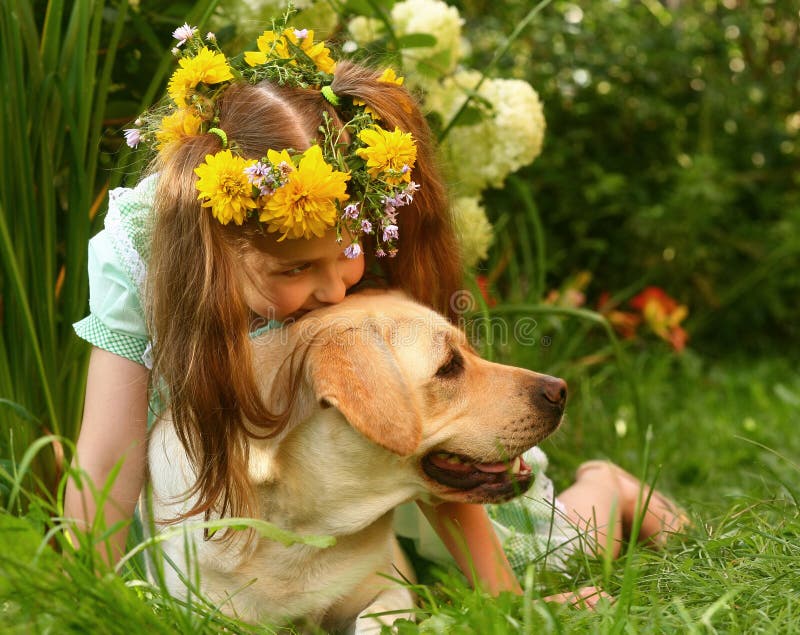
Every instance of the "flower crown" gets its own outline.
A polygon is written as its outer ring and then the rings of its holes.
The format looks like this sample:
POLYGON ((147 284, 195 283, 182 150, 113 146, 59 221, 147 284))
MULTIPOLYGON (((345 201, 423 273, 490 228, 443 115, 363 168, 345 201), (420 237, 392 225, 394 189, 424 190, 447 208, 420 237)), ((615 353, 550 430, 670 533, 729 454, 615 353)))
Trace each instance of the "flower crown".
MULTIPOLYGON (((257 40, 257 51, 246 51, 242 57, 229 59, 219 50, 213 32, 202 38, 196 28, 185 24, 172 33, 178 42, 174 50, 179 66, 170 78, 164 106, 136 120, 137 127, 123 131, 130 147, 149 141, 159 152, 169 152, 172 144, 188 136, 207 133, 218 135, 223 149, 205 157, 205 161, 196 168, 198 199, 220 223, 242 225, 247 219, 256 218, 271 232, 280 232, 280 239, 321 237, 330 228, 335 227, 340 242, 347 236, 351 241, 344 254, 351 259, 362 254, 361 237, 366 234, 375 235, 376 255, 393 257, 397 252, 397 209, 411 203, 419 186, 410 178, 416 161, 416 145, 412 135, 399 129, 387 130, 378 124, 379 117, 362 102, 353 98, 346 108, 348 121, 339 129, 325 111, 319 131, 321 140, 302 152, 291 149, 270 150, 259 160, 242 158, 234 139, 230 143, 224 130, 220 130, 216 100, 236 80, 254 84, 266 79, 281 85, 318 88, 326 100, 337 108, 342 105, 330 86, 336 65, 323 41, 315 43, 313 30, 287 28, 288 13, 281 23, 264 32, 257 40), (345 130, 350 136, 349 144, 342 140, 345 130)), ((377 81, 402 85, 403 79, 387 68, 377 81)))

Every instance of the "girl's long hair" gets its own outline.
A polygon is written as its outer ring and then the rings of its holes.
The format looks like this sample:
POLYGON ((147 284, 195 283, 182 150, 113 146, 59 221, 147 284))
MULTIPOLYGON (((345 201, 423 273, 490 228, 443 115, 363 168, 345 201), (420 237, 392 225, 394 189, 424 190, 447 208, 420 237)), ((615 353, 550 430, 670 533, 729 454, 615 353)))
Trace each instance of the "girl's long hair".
MULTIPOLYGON (((158 174, 145 305, 154 344, 153 384, 161 390, 179 438, 195 468, 196 482, 186 496, 196 496, 195 503, 182 517, 213 512, 222 516, 254 516, 258 511, 248 478, 248 438, 275 436, 287 426, 292 398, 285 412, 272 412, 264 402, 254 374, 249 338, 251 313, 243 298, 237 274, 243 251, 255 248, 250 240, 259 231, 253 224, 223 226, 198 202, 194 170, 208 154, 221 150, 221 138, 211 133, 186 138, 163 150, 152 167, 158 174)), ((432 136, 416 102, 403 87, 378 81, 378 73, 353 63, 339 62, 331 88, 339 97, 362 99, 379 117, 383 127, 411 132, 417 144, 417 162, 412 177, 421 186, 412 203, 397 216, 400 235, 398 257, 379 261, 389 286, 405 290, 412 297, 453 318, 449 300, 461 283, 462 269, 445 189, 436 166, 432 136)), ((257 85, 234 84, 218 100, 219 126, 244 157, 260 158, 270 149, 304 149, 315 141, 324 111, 339 125, 343 125, 336 111, 317 90, 283 87, 263 82, 257 85)))

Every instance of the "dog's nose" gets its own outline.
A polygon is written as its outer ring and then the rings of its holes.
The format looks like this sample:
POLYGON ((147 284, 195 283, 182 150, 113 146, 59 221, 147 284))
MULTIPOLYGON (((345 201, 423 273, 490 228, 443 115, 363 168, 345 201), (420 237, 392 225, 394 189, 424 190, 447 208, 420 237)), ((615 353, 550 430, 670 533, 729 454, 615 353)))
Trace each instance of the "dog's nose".
POLYGON ((542 379, 540 390, 540 394, 549 402, 562 409, 564 408, 567 396, 567 385, 565 381, 559 378, 547 376, 542 379))

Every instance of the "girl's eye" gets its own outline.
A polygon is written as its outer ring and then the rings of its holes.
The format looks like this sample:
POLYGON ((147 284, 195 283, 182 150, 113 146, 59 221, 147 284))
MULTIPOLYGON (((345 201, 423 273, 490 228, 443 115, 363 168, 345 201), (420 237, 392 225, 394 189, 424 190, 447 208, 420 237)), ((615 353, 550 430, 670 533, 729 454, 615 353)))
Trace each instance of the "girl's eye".
POLYGON ((305 271, 310 267, 310 263, 305 263, 294 267, 283 272, 283 275, 290 276, 295 276, 300 274, 305 271))

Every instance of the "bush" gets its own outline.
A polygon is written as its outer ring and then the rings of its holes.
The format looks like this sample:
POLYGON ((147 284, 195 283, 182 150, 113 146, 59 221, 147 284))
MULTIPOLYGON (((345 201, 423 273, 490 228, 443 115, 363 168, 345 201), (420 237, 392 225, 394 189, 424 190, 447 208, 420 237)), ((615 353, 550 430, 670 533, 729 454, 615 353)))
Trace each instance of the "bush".
MULTIPOLYGON (((593 295, 656 284, 690 307, 689 329, 696 345, 725 348, 783 342, 800 334, 795 306, 800 286, 798 222, 800 218, 800 112, 798 108, 798 30, 795 11, 786 3, 719 1, 662 4, 624 1, 584 4, 554 2, 516 44, 503 72, 529 80, 543 98, 548 127, 543 155, 519 175, 530 184, 542 217, 548 245, 547 272, 551 287, 579 270, 594 273, 593 295)), ((512 2, 501 6, 484 0, 461 1, 473 50, 473 67, 480 68, 527 9, 512 2)), ((485 199, 494 219, 518 205, 506 191, 493 191, 485 199)))

